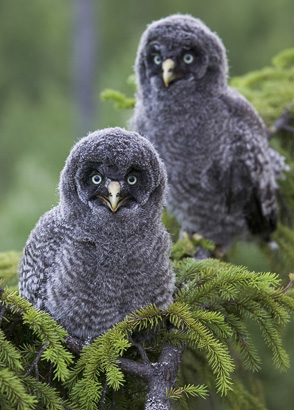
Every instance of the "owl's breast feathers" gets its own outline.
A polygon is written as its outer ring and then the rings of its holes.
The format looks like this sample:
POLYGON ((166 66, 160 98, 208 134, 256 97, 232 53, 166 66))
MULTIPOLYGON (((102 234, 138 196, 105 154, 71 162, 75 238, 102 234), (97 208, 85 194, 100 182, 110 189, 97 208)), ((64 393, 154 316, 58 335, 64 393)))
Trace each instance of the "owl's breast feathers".
POLYGON ((168 257, 170 246, 169 236, 164 228, 148 226, 145 231, 139 233, 109 237, 100 232, 98 226, 96 235, 86 233, 82 236, 80 227, 76 230, 74 224, 62 218, 58 206, 44 215, 30 235, 19 268, 21 274, 20 283, 20 293, 38 308, 46 310, 73 335, 82 339, 100 334, 133 311, 148 304, 155 304, 160 307, 167 307, 172 301, 174 277, 168 257))

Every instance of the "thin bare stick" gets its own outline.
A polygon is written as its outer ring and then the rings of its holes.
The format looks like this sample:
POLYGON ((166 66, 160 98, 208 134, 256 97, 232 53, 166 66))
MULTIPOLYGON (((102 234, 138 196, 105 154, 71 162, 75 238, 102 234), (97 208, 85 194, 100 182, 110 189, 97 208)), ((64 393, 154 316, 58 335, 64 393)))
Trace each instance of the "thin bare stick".
POLYGON ((49 342, 48 340, 41 348, 38 353, 36 357, 31 365, 25 375, 27 378, 32 371, 35 367, 35 371, 37 368, 37 372, 36 375, 38 375, 38 371, 37 364, 39 361, 49 342))
POLYGON ((148 364, 146 363, 150 363, 150 362, 145 350, 142 345, 138 343, 134 343, 135 348, 136 347, 140 354, 142 359, 143 363, 148 364))
POLYGON ((106 395, 108 384, 108 382, 106 381, 103 388, 102 393, 102 395, 100 403, 100 410, 103 410, 105 402, 106 395))
POLYGON ((6 311, 6 307, 4 304, 1 308, 0 313, 0 324, 1 324, 3 317, 6 311))

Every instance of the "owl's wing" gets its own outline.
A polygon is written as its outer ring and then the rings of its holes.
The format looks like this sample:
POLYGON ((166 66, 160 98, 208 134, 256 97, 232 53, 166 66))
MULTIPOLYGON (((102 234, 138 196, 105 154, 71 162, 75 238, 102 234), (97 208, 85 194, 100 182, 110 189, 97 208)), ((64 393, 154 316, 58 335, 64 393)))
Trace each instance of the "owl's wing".
POLYGON ((46 297, 45 293, 45 289, 49 270, 54 262, 59 241, 61 240, 62 232, 56 223, 55 214, 55 208, 43 215, 31 233, 26 244, 18 269, 19 275, 19 290, 20 294, 30 301, 36 308, 44 309, 44 305, 46 297))
POLYGON ((240 217, 244 218, 250 232, 255 235, 268 239, 270 234, 276 227, 277 212, 276 193, 277 185, 274 178, 274 173, 270 159, 269 151, 264 139, 261 139, 249 133, 245 134, 249 138, 244 139, 244 134, 240 134, 236 133, 234 142, 223 144, 223 154, 221 158, 216 158, 205 168, 201 174, 201 183, 204 189, 217 196, 225 208, 225 213, 234 217, 240 217))
MULTIPOLYGON (((247 224, 249 230, 252 234, 259 235, 266 240, 268 240, 271 233, 276 229, 277 223, 277 210, 275 205, 273 205, 274 198, 273 196, 269 207, 261 201, 261 197, 258 192, 256 188, 252 190, 251 196, 248 199, 248 201, 244 207, 244 212, 247 224)), ((272 196, 271 188, 267 187, 265 194, 265 196, 272 196)))
POLYGON ((229 209, 241 200, 243 212, 249 231, 255 235, 259 235, 267 239, 276 227, 276 205, 275 188, 270 178, 271 172, 267 175, 265 164, 259 163, 259 159, 255 158, 256 168, 260 170, 260 178, 256 175, 255 168, 251 168, 253 164, 248 164, 246 161, 237 163, 234 161, 231 165, 230 169, 227 171, 229 182, 226 192, 226 202, 229 209))
POLYGON ((226 201, 229 208, 237 203, 237 207, 241 205, 248 228, 251 233, 268 238, 270 233, 275 229, 276 225, 277 214, 276 194, 277 184, 275 180, 275 165, 272 160, 271 150, 268 146, 268 141, 266 127, 256 111, 246 99, 235 90, 228 88, 228 92, 223 98, 223 102, 226 106, 229 113, 228 129, 229 133, 229 142, 227 142, 223 158, 224 162, 225 175, 225 179, 229 181, 225 190, 226 196, 226 201))
POLYGON ((276 227, 277 212, 276 195, 276 191, 277 185, 275 181, 273 168, 270 159, 269 151, 265 139, 247 132, 239 141, 232 146, 232 152, 230 165, 226 171, 227 187, 225 190, 226 196, 226 202, 229 209, 239 203, 242 207, 245 219, 249 230, 252 234, 261 236, 268 240, 270 234, 276 227))

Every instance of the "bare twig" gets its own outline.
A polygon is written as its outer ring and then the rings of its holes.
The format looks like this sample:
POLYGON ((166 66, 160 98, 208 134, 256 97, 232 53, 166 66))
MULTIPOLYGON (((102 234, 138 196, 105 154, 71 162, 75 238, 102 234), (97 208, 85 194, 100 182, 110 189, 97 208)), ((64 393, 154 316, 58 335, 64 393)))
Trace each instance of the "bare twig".
POLYGON ((108 384, 108 382, 106 381, 103 388, 102 392, 102 396, 100 402, 100 410, 103 410, 105 402, 106 395, 108 384))
POLYGON ((39 372, 37 362, 34 364, 35 374, 36 380, 39 381, 39 372))
POLYGON ((38 369, 37 364, 39 361, 49 342, 48 340, 41 348, 38 353, 36 357, 31 365, 25 375, 25 377, 28 377, 30 373, 31 373, 34 368, 36 372, 36 377, 38 380, 38 369))
POLYGON ((6 307, 4 304, 1 308, 0 313, 0 326, 2 321, 2 320, 6 311, 6 307))
POLYGON ((49 370, 46 376, 47 378, 47 383, 50 384, 51 384, 52 380, 52 378, 53 364, 51 361, 49 368, 49 370))
POLYGON ((115 410, 116 398, 116 394, 114 393, 116 393, 113 389, 112 394, 112 403, 111 410, 115 410))
POLYGON ((141 344, 137 343, 135 343, 134 346, 136 347, 140 354, 142 359, 143 363, 150 363, 149 359, 146 353, 146 351, 141 344))
POLYGON ((282 289, 279 293, 276 294, 276 296, 278 296, 287 292, 292 286, 294 282, 294 276, 293 278, 294 274, 292 273, 289 274, 290 280, 286 287, 282 289))

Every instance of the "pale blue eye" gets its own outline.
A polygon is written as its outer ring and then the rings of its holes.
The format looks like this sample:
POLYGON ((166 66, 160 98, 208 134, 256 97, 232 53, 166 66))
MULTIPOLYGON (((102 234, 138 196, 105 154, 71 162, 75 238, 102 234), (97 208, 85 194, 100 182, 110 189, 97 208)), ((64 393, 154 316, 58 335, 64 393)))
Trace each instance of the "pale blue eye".
POLYGON ((193 62, 194 58, 194 56, 192 54, 188 53, 186 53, 183 58, 184 62, 187 64, 191 64, 193 62))
POLYGON ((137 181, 137 177, 134 175, 129 175, 127 179, 128 184, 131 185, 135 185, 137 181))
POLYGON ((154 58, 154 63, 158 65, 161 64, 162 60, 160 56, 159 55, 155 55, 154 58))
POLYGON ((93 184, 99 185, 102 181, 102 176, 99 174, 95 174, 97 175, 92 176, 92 180, 93 184))

